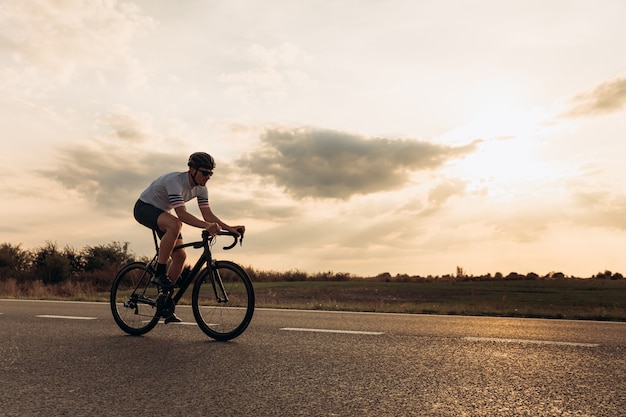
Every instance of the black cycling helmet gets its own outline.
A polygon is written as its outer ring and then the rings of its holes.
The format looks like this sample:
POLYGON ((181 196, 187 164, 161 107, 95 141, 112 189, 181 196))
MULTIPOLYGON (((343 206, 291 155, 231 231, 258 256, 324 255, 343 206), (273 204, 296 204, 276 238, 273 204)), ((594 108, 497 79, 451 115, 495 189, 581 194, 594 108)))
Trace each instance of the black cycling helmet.
POLYGON ((188 161, 188 166, 196 169, 201 168, 206 168, 212 170, 215 168, 215 162, 212 156, 204 152, 196 152, 191 154, 188 161))

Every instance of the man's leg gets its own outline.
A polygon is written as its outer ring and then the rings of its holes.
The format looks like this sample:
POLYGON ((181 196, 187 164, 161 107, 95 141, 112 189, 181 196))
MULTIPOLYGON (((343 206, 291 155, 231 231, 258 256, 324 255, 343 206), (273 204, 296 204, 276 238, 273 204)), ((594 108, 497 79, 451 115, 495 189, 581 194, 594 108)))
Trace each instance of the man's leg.
POLYGON ((164 233, 160 241, 159 252, 157 262, 162 265, 166 265, 178 240, 178 237, 182 228, 182 222, 176 217, 169 213, 165 212, 160 214, 157 220, 157 224, 164 233))
MULTIPOLYGON (((164 211, 157 219, 157 224, 161 230, 165 232, 161 239, 159 249, 157 270, 163 270, 165 273, 165 267, 171 255, 173 260, 170 269, 170 276, 173 275, 175 281, 183 267, 178 265, 181 261, 181 252, 185 255, 184 250, 179 250, 173 251, 174 246, 179 243, 182 243, 182 239, 179 239, 182 223, 178 218, 164 211)), ((165 318, 165 323, 182 322, 172 311, 171 315, 165 318)), ((182 262, 184 262, 184 256, 182 256, 182 262)), ((168 279, 164 281, 172 281, 168 279)))
MULTIPOLYGON (((186 258, 186 253, 184 249, 178 249, 173 251, 171 255, 172 261, 168 271, 168 275, 174 283, 176 281, 181 273, 183 269, 186 258)), ((183 239, 177 239, 174 245, 179 245, 183 244, 183 239)))
POLYGON ((159 248, 158 263, 166 264, 170 257, 179 235, 182 228, 182 222, 176 217, 168 213, 164 212, 157 218, 157 223, 159 227, 164 233, 161 239, 159 248))

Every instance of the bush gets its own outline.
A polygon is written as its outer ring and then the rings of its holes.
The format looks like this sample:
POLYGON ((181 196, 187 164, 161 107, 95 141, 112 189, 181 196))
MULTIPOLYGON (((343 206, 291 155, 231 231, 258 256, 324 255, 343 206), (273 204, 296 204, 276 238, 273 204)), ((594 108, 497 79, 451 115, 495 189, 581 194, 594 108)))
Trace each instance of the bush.
POLYGON ((60 283, 66 280, 71 276, 72 268, 70 260, 66 254, 58 250, 56 243, 47 242, 46 246, 36 249, 33 255, 33 271, 36 278, 40 280, 45 284, 55 284, 60 283))
POLYGON ((593 276, 593 278, 602 279, 609 279, 614 280, 623 279, 623 275, 620 273, 613 273, 608 270, 603 271, 605 272, 600 272, 596 275, 593 276))
POLYGON ((84 264, 83 269, 87 272, 91 272, 104 269, 108 269, 112 267, 117 268, 134 260, 134 256, 129 252, 128 247, 129 243, 112 242, 106 245, 100 245, 92 247, 86 247, 83 252, 82 256, 84 264))
POLYGON ((23 273, 27 269, 29 262, 29 253, 26 251, 21 249, 20 245, 12 245, 8 243, 2 243, 0 246, 0 279, 5 280, 3 279, 15 278, 23 273))

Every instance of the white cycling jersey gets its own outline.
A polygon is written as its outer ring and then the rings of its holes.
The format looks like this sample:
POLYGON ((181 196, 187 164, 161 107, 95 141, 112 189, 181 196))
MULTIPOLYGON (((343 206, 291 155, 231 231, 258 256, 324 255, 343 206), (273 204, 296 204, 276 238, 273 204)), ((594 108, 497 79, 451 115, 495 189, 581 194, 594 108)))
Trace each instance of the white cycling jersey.
POLYGON ((173 208, 184 207, 185 203, 196 197, 199 208, 209 207, 208 191, 206 186, 192 186, 189 184, 188 171, 184 172, 174 172, 163 175, 151 183, 141 194, 139 199, 160 209, 169 212, 173 208))

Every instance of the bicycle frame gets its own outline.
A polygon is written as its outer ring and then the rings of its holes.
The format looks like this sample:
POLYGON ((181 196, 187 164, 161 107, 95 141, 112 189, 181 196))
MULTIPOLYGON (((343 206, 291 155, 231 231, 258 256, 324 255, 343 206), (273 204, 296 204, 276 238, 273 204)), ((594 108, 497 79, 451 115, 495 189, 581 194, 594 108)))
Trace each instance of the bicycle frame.
MULTIPOLYGON (((190 247, 197 249, 203 248, 203 252, 193 267, 179 279, 177 283, 179 288, 173 292, 172 299, 176 305, 191 284, 201 271, 204 266, 210 271, 210 275, 211 283, 215 293, 216 298, 220 303, 228 301, 228 297, 220 277, 213 267, 214 262, 210 247, 210 243, 212 239, 207 230, 202 230, 202 241, 197 241, 175 246, 174 250, 190 247)), ((156 255, 148 265, 156 269, 156 263, 158 256, 159 246, 156 232, 152 230, 156 251, 156 255)), ((224 247, 225 250, 230 249, 236 245, 238 239, 227 232, 221 232, 217 235, 233 236, 236 240, 229 246, 224 247)))

